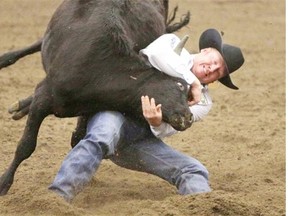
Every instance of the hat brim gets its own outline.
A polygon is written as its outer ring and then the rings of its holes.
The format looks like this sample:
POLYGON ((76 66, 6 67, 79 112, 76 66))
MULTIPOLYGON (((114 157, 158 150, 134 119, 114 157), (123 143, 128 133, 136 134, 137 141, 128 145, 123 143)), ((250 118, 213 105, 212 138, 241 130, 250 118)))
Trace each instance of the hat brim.
POLYGON ((225 76, 224 77, 217 80, 227 87, 232 88, 230 89, 238 90, 239 88, 232 83, 231 79, 229 74, 225 76))

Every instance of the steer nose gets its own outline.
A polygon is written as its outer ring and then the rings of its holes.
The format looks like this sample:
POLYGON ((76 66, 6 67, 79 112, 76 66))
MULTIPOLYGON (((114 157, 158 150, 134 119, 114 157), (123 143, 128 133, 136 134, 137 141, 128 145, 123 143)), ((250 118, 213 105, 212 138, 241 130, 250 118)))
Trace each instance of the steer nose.
POLYGON ((193 114, 189 112, 184 115, 173 115, 171 118, 170 123, 172 127, 178 131, 183 131, 190 127, 191 127, 193 120, 193 114))
POLYGON ((190 127, 191 127, 191 126, 193 122, 193 114, 191 113, 187 113, 185 116, 184 121, 186 129, 190 127))
POLYGON ((187 123, 189 126, 187 127, 190 127, 192 125, 193 121, 193 114, 192 113, 188 113, 190 114, 186 114, 188 115, 186 119, 187 119, 187 123))

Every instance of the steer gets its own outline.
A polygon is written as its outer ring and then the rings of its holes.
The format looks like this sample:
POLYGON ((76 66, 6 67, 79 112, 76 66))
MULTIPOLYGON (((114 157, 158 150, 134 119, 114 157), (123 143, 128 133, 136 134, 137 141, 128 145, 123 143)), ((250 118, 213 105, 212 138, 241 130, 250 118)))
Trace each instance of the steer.
POLYGON ((60 118, 81 116, 86 118, 96 112, 103 110, 117 110, 147 126, 142 114, 140 96, 147 95, 154 97, 157 102, 162 104, 163 120, 169 123, 177 130, 184 130, 191 126, 191 114, 187 103, 189 88, 184 80, 167 76, 148 65, 138 54, 139 49, 143 48, 165 32, 165 9, 163 1, 141 0, 65 0, 54 13, 41 42, 41 51, 42 61, 46 76, 37 86, 32 97, 25 129, 17 147, 13 161, 0 179, 0 195, 5 195, 13 183, 15 172, 22 161, 30 157, 36 148, 38 132, 42 122, 48 115, 53 114, 60 118))
MULTIPOLYGON (((41 38, 30 46, 17 50, 12 51, 5 53, 0 56, 0 69, 7 67, 13 64, 22 58, 28 55, 41 51, 42 44, 43 38, 41 38)), ((175 20, 176 14, 178 10, 178 6, 174 7, 172 16, 168 18, 169 0, 163 0, 161 3, 161 7, 164 8, 164 13, 166 28, 166 33, 174 32, 180 29, 184 26, 188 24, 190 19, 190 13, 189 10, 186 14, 179 22, 171 24, 175 20)), ((18 120, 22 118, 29 113, 29 109, 33 99, 33 94, 28 97, 20 100, 12 104, 10 108, 9 107, 9 112, 14 120, 18 120)), ((77 142, 84 136, 85 132, 86 123, 87 119, 80 117, 78 121, 77 127, 72 137, 71 142, 73 148, 77 142)), ((144 48, 143 46, 138 48, 144 48)))

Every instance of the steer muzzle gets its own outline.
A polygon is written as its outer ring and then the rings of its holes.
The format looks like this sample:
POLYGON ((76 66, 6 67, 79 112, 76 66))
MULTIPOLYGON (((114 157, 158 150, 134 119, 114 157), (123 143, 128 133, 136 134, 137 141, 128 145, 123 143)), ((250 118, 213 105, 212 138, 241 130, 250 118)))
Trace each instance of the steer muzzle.
POLYGON ((193 114, 189 112, 184 115, 179 115, 175 114, 171 116, 170 115, 169 121, 170 125, 176 130, 179 131, 183 131, 190 127, 192 124, 192 120, 193 114))

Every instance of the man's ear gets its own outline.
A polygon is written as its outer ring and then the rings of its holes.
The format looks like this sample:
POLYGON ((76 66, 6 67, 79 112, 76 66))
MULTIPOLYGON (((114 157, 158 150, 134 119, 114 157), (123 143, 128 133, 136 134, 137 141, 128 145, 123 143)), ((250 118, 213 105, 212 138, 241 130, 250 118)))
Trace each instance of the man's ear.
POLYGON ((200 52, 202 53, 203 52, 207 52, 208 48, 203 48, 205 49, 201 49, 200 52))

